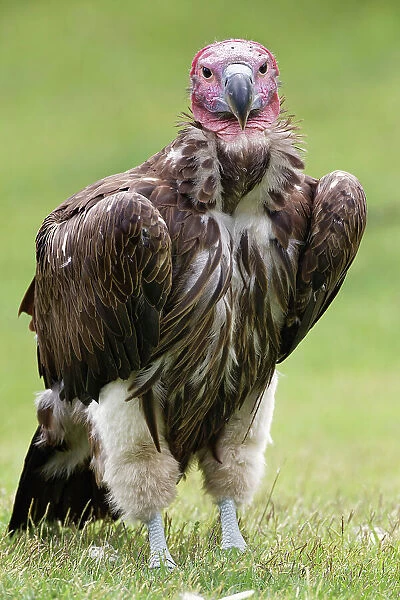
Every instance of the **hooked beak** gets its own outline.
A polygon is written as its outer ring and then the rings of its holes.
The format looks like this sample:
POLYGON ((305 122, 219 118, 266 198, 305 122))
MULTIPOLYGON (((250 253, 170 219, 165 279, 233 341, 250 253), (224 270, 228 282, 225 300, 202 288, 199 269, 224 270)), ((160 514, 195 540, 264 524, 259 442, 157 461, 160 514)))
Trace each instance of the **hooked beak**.
POLYGON ((237 119, 243 131, 246 126, 248 116, 252 108, 254 97, 254 89, 253 74, 251 68, 246 65, 238 63, 229 65, 225 70, 223 75, 224 89, 224 99, 233 114, 237 119))

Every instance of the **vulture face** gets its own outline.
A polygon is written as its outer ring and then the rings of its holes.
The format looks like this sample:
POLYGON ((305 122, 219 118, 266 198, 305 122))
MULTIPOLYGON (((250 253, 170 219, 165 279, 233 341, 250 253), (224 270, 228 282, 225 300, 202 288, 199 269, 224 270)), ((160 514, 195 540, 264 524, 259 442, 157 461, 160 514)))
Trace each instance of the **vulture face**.
POLYGON ((277 119, 281 107, 277 91, 278 85, 277 77, 279 73, 275 58, 265 47, 255 42, 240 40, 227 40, 212 44, 199 52, 194 58, 191 69, 191 100, 194 117, 205 128, 217 133, 219 137, 229 140, 239 135, 244 131, 247 135, 264 130, 277 119))

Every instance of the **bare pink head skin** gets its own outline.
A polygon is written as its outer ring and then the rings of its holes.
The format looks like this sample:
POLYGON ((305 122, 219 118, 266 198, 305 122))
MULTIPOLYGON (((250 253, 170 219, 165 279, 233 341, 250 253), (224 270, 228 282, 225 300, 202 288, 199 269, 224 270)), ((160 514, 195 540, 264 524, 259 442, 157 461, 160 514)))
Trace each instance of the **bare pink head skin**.
POLYGON ((194 117, 204 128, 214 132, 222 139, 228 141, 244 134, 248 136, 266 130, 277 118, 280 111, 280 103, 278 93, 278 76, 279 72, 276 61, 272 53, 259 43, 240 39, 233 39, 211 44, 197 53, 193 60, 190 73, 191 81, 191 105, 194 117))

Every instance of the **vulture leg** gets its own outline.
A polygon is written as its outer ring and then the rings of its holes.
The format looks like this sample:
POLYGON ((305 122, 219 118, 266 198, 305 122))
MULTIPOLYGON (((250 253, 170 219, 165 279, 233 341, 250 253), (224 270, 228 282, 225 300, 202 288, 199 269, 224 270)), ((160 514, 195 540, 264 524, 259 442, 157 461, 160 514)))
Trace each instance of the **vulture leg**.
POLYGON ((239 528, 237 519, 235 502, 231 498, 226 498, 219 503, 219 504, 222 533, 222 541, 221 546, 223 550, 234 548, 236 548, 243 552, 246 548, 246 543, 244 540, 239 528))
POLYGON ((95 466, 97 477, 109 490, 109 500, 112 506, 128 524, 138 520, 147 524, 151 551, 150 567, 158 567, 162 561, 170 567, 175 566, 167 547, 160 512, 171 503, 176 494, 176 484, 180 475, 179 464, 172 455, 164 436, 164 425, 158 400, 153 399, 154 416, 159 440, 159 451, 157 450, 145 418, 141 400, 136 398, 126 401, 131 395, 129 391, 130 381, 117 380, 104 386, 101 391, 98 404, 93 402, 90 406, 90 419, 96 442, 99 446, 99 461, 95 466))
POLYGON ((175 568, 176 564, 171 555, 167 546, 161 514, 159 512, 147 523, 149 536, 150 552, 149 568, 159 568, 163 564, 171 570, 175 568))
POLYGON ((273 413, 275 392, 277 384, 277 375, 275 374, 268 388, 260 398, 249 397, 228 422, 218 440, 214 452, 209 449, 198 452, 199 465, 203 473, 205 488, 219 506, 222 529, 222 545, 223 549, 235 547, 243 551, 246 546, 238 527, 236 515, 236 507, 250 502, 261 480, 264 469, 264 454, 266 446, 270 439, 270 429, 273 413))

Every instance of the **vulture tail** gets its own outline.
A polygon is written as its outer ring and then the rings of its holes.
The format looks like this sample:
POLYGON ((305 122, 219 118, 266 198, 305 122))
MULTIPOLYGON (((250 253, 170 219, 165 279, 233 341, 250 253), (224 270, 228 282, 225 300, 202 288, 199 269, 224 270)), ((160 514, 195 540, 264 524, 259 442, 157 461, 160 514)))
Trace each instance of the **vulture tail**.
POLYGON ((30 525, 36 525, 43 521, 59 521, 64 525, 73 524, 81 528, 89 520, 104 518, 108 516, 116 518, 107 503, 106 490, 98 485, 94 473, 90 467, 91 453, 86 429, 83 424, 71 419, 72 408, 68 408, 68 403, 63 402, 64 408, 60 411, 54 404, 55 394, 47 389, 38 404, 38 416, 40 424, 33 437, 27 453, 16 494, 12 513, 8 528, 9 532, 14 532, 19 529, 25 529, 30 525))

